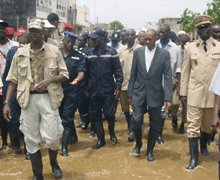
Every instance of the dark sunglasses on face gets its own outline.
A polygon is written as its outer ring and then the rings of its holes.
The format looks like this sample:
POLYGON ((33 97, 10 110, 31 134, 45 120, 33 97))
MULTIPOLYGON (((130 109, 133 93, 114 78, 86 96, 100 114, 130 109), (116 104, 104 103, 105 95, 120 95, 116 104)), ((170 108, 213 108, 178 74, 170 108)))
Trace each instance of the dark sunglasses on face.
POLYGON ((208 26, 210 25, 205 25, 197 27, 199 31, 200 30, 205 30, 210 27, 208 26))
POLYGON ((34 28, 30 28, 29 31, 31 33, 37 33, 41 32, 41 30, 34 28))

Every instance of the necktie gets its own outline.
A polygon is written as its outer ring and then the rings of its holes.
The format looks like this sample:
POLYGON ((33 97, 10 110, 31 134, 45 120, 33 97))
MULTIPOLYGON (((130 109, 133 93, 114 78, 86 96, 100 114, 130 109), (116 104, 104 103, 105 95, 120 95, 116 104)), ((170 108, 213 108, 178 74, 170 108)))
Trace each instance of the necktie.
POLYGON ((207 44, 205 40, 203 43, 203 46, 206 53, 207 51, 207 44))

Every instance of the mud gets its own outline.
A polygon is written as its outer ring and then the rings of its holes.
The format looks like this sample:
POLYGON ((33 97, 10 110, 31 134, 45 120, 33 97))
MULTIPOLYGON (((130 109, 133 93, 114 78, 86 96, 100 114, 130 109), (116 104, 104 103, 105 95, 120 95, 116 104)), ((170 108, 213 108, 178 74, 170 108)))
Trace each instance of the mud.
MULTIPOLYGON (((74 145, 70 145, 70 152, 68 157, 58 156, 58 160, 63 172, 63 180, 217 180, 217 164, 218 152, 216 144, 212 143, 209 147, 210 154, 207 158, 199 154, 199 165, 194 171, 187 171, 185 168, 187 165, 189 158, 187 135, 180 135, 172 131, 170 119, 166 120, 164 130, 164 136, 165 144, 162 145, 156 144, 154 152, 156 160, 150 164, 146 159, 145 155, 146 147, 146 140, 148 129, 148 116, 145 117, 143 140, 144 143, 142 149, 140 158, 135 158, 130 154, 135 144, 127 141, 127 128, 124 116, 120 116, 120 109, 117 113, 116 134, 119 140, 118 144, 114 145, 110 143, 107 128, 107 123, 104 121, 106 135, 105 135, 107 143, 103 148, 96 150, 91 149, 92 145, 96 143, 96 138, 90 137, 88 132, 77 128, 78 136, 78 142, 74 145)), ((32 179, 32 173, 30 161, 24 160, 23 155, 13 155, 10 148, 5 152, 0 152, 0 180, 25 180, 32 179)), ((45 180, 50 180, 54 179, 52 174, 46 149, 43 146, 42 152, 44 167, 44 174, 45 180)), ((78 115, 76 118, 76 125, 78 122, 78 115)))

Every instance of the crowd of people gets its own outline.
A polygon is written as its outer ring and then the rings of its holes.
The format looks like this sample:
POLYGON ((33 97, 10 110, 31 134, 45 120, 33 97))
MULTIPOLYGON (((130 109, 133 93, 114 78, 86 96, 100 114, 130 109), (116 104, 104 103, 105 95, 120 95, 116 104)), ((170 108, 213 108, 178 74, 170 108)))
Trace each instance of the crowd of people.
POLYGON ((108 36, 107 31, 98 27, 90 32, 85 31, 82 35, 75 34, 72 24, 66 24, 62 32, 59 28, 59 15, 50 12, 46 20, 35 19, 29 23, 27 28, 18 28, 15 33, 6 21, 0 20, 0 71, 1 75, 0 84, 2 91, 0 98, 0 123, 2 143, 1 152, 8 148, 8 142, 7 135, 9 134, 13 154, 22 154, 21 142, 23 138, 25 159, 30 160, 35 180, 43 180, 43 164, 41 154, 41 145, 45 144, 48 149, 50 164, 55 178, 62 178, 62 171, 57 160, 59 148, 62 156, 69 156, 69 145, 77 143, 78 139, 75 122, 75 114, 78 110, 80 117, 79 127, 85 131, 90 126, 90 135, 97 138, 97 143, 92 146, 93 150, 101 148, 106 144, 103 119, 107 120, 110 143, 117 144, 118 140, 115 131, 115 115, 118 105, 121 105, 123 114, 127 123, 128 135, 128 142, 136 142, 131 154, 136 157, 140 155, 142 144, 142 137, 144 114, 149 113, 149 129, 146 154, 147 159, 150 163, 155 160, 153 151, 156 144, 164 144, 163 133, 165 118, 172 118, 171 127, 180 134, 186 133, 185 123, 187 123, 187 134, 189 142, 190 159, 187 169, 194 169, 198 164, 198 141, 200 141, 200 151, 205 156, 209 155, 208 146, 214 139, 219 127, 220 105, 220 88, 219 83, 220 63, 220 25, 215 24, 212 17, 205 15, 197 16, 192 23, 195 25, 198 36, 196 40, 191 40, 189 35, 182 30, 176 35, 171 29, 169 24, 161 24, 158 29, 143 29, 137 32, 133 29, 129 29, 117 31, 108 36), (178 120, 179 116, 182 122, 178 128, 178 120))

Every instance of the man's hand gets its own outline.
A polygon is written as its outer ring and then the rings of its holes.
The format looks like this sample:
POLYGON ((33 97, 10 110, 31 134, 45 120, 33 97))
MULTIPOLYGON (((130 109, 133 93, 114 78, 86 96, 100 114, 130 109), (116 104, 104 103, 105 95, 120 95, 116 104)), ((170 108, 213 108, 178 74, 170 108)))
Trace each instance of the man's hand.
POLYGON ((40 82, 40 83, 35 86, 35 90, 39 92, 42 92, 46 90, 48 86, 51 82, 50 79, 46 79, 40 82))
POLYGON ((70 84, 72 84, 74 86, 78 84, 79 80, 78 79, 74 79, 70 84))
POLYGON ((165 105, 165 109, 170 110, 172 109, 172 103, 170 102, 166 102, 165 105))
POLYGON ((120 94, 120 92, 117 88, 114 93, 114 96, 117 98, 119 98, 120 94))
POLYGON ((11 119, 11 111, 8 103, 6 103, 3 108, 3 115, 5 120, 10 121, 11 119))

